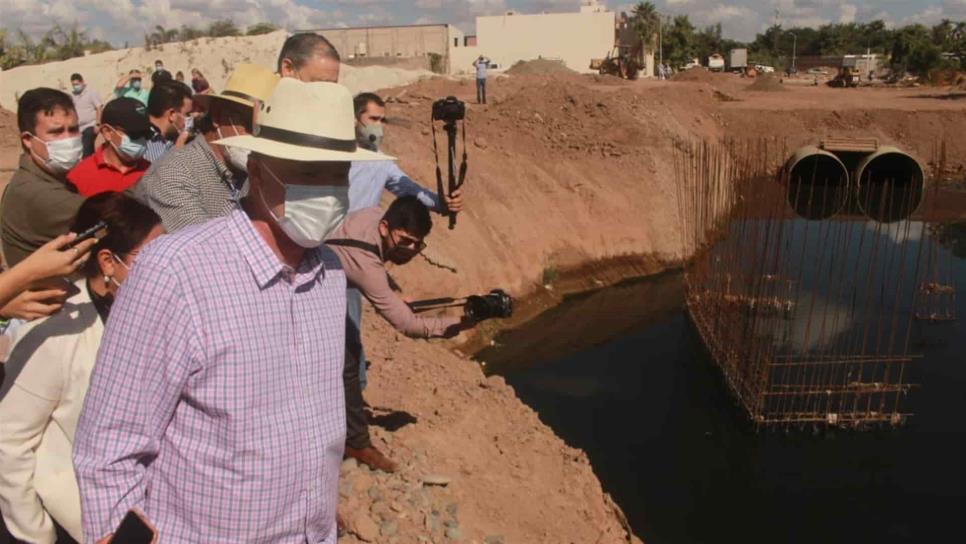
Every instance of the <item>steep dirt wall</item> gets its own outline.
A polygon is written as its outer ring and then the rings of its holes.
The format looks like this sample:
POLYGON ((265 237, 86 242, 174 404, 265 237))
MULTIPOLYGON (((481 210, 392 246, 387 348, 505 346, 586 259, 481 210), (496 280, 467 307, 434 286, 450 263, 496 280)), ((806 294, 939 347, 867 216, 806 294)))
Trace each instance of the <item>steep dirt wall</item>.
MULTIPOLYGON (((875 137, 882 143, 909 149, 928 164, 939 141, 946 139, 951 160, 961 162, 966 155, 966 142, 958 136, 966 126, 966 108, 953 100, 938 100, 925 92, 909 97, 909 90, 844 92, 822 88, 793 89, 783 93, 746 92, 747 82, 719 75, 710 81, 631 84, 610 78, 571 76, 543 77, 528 76, 498 79, 490 83, 491 105, 476 106, 472 84, 436 79, 383 93, 390 99, 386 148, 400 157, 400 166, 424 185, 435 186, 429 120, 431 100, 451 93, 467 101, 469 173, 465 190, 468 210, 460 215, 455 231, 447 230, 444 219, 438 219, 425 255, 457 272, 418 262, 392 272, 412 297, 465 293, 501 286, 518 295, 537 293, 561 272, 592 262, 638 263, 627 268, 630 273, 650 272, 681 260, 672 147, 675 139, 777 138, 791 149, 829 137, 875 137)), ((601 283, 590 268, 578 288, 601 283)))

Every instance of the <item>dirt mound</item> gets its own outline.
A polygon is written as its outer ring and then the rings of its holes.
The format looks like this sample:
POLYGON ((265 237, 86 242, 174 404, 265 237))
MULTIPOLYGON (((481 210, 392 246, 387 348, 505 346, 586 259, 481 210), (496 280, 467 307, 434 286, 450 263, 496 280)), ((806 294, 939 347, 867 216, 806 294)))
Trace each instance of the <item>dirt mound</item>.
POLYGON ((694 68, 674 74, 671 78, 672 81, 681 82, 702 82, 711 83, 715 81, 715 76, 709 71, 703 68, 694 68))
POLYGON ((772 92, 778 92, 787 91, 780 79, 771 73, 763 76, 758 77, 755 82, 746 88, 747 91, 772 92))
POLYGON ((562 61, 546 59, 537 59, 528 61, 520 61, 511 66, 506 72, 512 75, 541 75, 564 74, 576 74, 576 72, 567 67, 562 61))
POLYGON ((12 147, 18 147, 18 135, 16 114, 4 108, 0 107, 0 148, 12 147))

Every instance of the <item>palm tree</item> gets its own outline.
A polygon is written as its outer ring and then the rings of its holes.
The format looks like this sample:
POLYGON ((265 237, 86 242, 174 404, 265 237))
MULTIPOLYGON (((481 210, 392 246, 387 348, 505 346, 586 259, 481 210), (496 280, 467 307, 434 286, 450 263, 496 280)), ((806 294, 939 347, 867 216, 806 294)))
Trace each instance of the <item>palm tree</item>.
POLYGON ((660 15, 657 11, 656 6, 650 1, 639 1, 632 9, 632 13, 630 19, 632 26, 645 45, 649 46, 653 46, 660 24, 660 15))

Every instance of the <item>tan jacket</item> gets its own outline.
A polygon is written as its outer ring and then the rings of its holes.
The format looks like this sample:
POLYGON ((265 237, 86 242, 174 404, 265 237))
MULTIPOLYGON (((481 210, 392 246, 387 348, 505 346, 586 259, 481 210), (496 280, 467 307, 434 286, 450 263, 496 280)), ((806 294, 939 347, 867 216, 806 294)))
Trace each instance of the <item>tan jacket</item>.
POLYGON ((53 518, 76 540, 81 541, 80 501, 71 456, 75 430, 104 328, 83 279, 73 285, 80 290, 68 299, 62 311, 50 317, 25 324, 14 331, 12 351, 4 367, 6 376, 0 391, 0 508, 9 531, 17 538, 30 543, 53 544, 56 540, 53 518))
POLYGON ((360 241, 372 246, 378 253, 359 248, 336 245, 329 246, 340 258, 350 287, 355 287, 372 303, 378 313, 392 324, 394 328, 408 336, 416 338, 427 338, 447 336, 447 329, 456 325, 462 320, 458 317, 426 317, 415 314, 411 309, 391 288, 381 252, 381 239, 378 228, 384 212, 379 208, 366 208, 348 214, 343 222, 330 236, 331 240, 344 239, 360 241))

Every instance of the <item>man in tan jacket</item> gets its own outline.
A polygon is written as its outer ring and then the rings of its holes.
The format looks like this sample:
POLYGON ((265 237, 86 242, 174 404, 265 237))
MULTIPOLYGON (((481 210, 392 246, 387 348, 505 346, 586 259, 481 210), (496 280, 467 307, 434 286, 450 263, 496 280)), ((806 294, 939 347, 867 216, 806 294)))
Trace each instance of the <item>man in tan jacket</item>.
MULTIPOLYGON (((432 224, 429 210, 414 196, 405 196, 394 201, 384 214, 380 208, 366 208, 349 214, 341 225, 326 242, 340 258, 350 287, 357 288, 373 305, 377 312, 402 333, 414 338, 452 337, 465 329, 475 326, 476 322, 465 317, 448 316, 440 317, 418 316, 392 289, 385 267, 386 261, 403 266, 425 248, 424 240, 431 230, 432 224)), ((344 373, 347 419, 346 454, 373 468, 387 472, 394 472, 398 466, 373 446, 369 435, 359 375, 361 344, 347 340, 344 373)), ((360 338, 359 334, 349 332, 346 339, 360 338)), ((351 320, 347 320, 347 327, 355 326, 351 320)))

